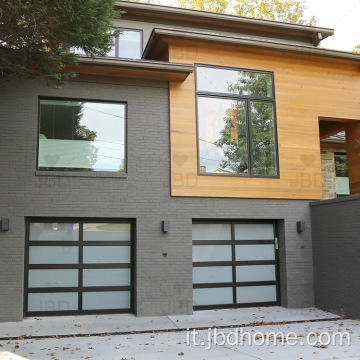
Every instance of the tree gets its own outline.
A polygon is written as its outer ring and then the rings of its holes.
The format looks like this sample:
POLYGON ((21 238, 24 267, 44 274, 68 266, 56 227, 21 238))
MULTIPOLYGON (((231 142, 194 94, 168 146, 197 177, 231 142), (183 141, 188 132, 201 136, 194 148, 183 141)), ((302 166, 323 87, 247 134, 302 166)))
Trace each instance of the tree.
POLYGON ((114 38, 119 32, 111 32, 112 20, 120 16, 121 12, 114 9, 115 0, 63 0, 59 1, 39 0, 34 1, 12 0, 2 0, 0 8, 0 84, 14 80, 27 78, 32 79, 45 79, 50 85, 61 86, 64 81, 76 76, 74 73, 62 73, 61 71, 66 64, 77 64, 78 56, 72 52, 75 47, 84 51, 88 56, 104 56, 112 47, 114 38))
MULTIPOLYGON (((85 102, 72 102, 71 106, 56 106, 53 104, 42 104, 41 107, 42 120, 40 123, 40 140, 72 140, 85 141, 86 147, 86 160, 83 160, 84 170, 92 169, 98 158, 98 148, 93 143, 97 136, 97 132, 91 130, 85 125, 81 123, 84 113, 85 102)), ((50 160, 50 165, 55 166, 60 157, 56 154, 48 154, 47 158, 50 160)), ((76 154, 77 157, 80 154, 76 154)))
POLYGON ((242 16, 246 16, 270 20, 292 23, 307 25, 316 25, 316 20, 314 16, 307 20, 304 16, 304 11, 307 9, 305 0, 234 0, 234 10, 236 15, 242 16))
POLYGON ((222 13, 230 13, 234 15, 272 20, 293 23, 308 25, 316 25, 316 20, 314 16, 309 19, 304 18, 304 13, 307 8, 305 0, 178 0, 179 6, 193 9, 204 10, 222 13))
POLYGON ((230 2, 230 0, 178 0, 178 5, 183 8, 188 8, 192 9, 208 11, 220 13, 224 13, 228 7, 230 2))
POLYGON ((356 46, 355 47, 353 51, 354 52, 360 53, 360 44, 356 46))

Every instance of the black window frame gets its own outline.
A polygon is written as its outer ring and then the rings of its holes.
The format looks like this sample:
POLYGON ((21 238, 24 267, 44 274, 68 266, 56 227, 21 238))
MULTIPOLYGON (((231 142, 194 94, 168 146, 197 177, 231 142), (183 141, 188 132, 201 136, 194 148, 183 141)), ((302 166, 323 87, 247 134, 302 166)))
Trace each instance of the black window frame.
POLYGON ((275 265, 275 281, 253 281, 245 282, 211 283, 193 284, 193 289, 232 287, 233 304, 200 305, 192 307, 194 311, 201 310, 240 308, 266 306, 278 306, 281 304, 280 277, 280 251, 279 249, 277 220, 247 220, 193 219, 192 224, 229 224, 231 227, 231 240, 192 240, 192 246, 197 245, 227 245, 231 246, 232 259, 228 261, 222 261, 192 262, 192 267, 201 267, 232 266, 232 275, 233 281, 236 277, 236 266, 243 265, 275 265), (237 303, 237 299, 236 288, 250 286, 266 286, 275 284, 277 300, 270 302, 237 303), (235 224, 273 224, 274 240, 235 240, 235 224), (275 260, 248 260, 240 261, 236 260, 236 254, 235 245, 255 245, 274 245, 275 260))
POLYGON ((24 317, 29 316, 47 316, 70 315, 101 314, 133 313, 135 308, 135 278, 136 260, 135 256, 136 246, 135 232, 136 224, 135 219, 119 218, 121 219, 107 218, 67 218, 63 217, 59 218, 49 217, 30 217, 25 219, 26 224, 25 251, 24 292, 23 313, 24 317), (100 263, 82 264, 83 255, 82 250, 84 245, 83 234, 83 223, 98 223, 100 222, 107 223, 123 223, 130 224, 130 241, 87 241, 86 246, 130 246, 130 263, 126 264, 100 263), (78 246, 79 250, 77 264, 29 264, 29 247, 33 243, 42 246, 58 246, 64 242, 71 246, 78 246), (33 288, 28 288, 28 275, 30 269, 77 269, 79 272, 79 287, 57 287, 53 288, 49 287, 33 288), (50 292, 73 292, 78 294, 78 310, 40 311, 28 311, 28 293, 48 293, 50 292), (79 223, 79 239, 76 241, 39 241, 29 240, 30 230, 30 224, 35 222, 44 223, 79 223), (126 309, 104 309, 82 310, 82 292, 96 292, 98 291, 130 291, 130 308, 126 309), (82 270, 87 269, 111 269, 115 268, 130 268, 130 286, 90 286, 84 287, 82 284, 82 270))
POLYGON ((195 66, 195 95, 196 117, 197 152, 197 176, 241 177, 248 178, 261 178, 280 179, 279 154, 278 142, 277 121, 276 104, 274 72, 268 71, 222 66, 208 64, 198 63, 195 66), (214 98, 245 101, 246 107, 247 140, 248 160, 248 174, 216 173, 208 173, 200 172, 200 149, 199 128, 198 97, 214 98), (197 67, 203 67, 227 70, 252 72, 257 73, 270 74, 272 78, 272 90, 273 98, 248 95, 240 95, 207 91, 202 91, 198 90, 197 77, 197 67), (273 104, 274 116, 274 124, 276 160, 277 175, 258 175, 253 173, 252 135, 251 126, 251 101, 256 101, 267 102, 273 104))
POLYGON ((127 174, 128 168, 128 140, 127 136, 128 102, 126 101, 118 101, 98 99, 94 99, 71 97, 56 97, 38 96, 38 120, 36 152, 36 171, 53 172, 69 172, 67 173, 75 172, 81 172, 84 174, 94 174, 99 173, 116 174, 123 175, 127 174), (40 136, 41 114, 41 100, 68 101, 90 102, 99 103, 120 104, 125 106, 124 131, 124 171, 118 171, 98 170, 79 168, 52 167, 47 168, 43 167, 39 167, 39 144, 40 136))
MULTIPOLYGON (((138 29, 121 27, 113 27, 114 30, 125 30, 137 32, 140 32, 140 57, 134 59, 140 59, 142 58, 143 50, 143 31, 142 29, 138 29)), ((119 36, 115 38, 115 55, 114 57, 110 56, 107 55, 106 57, 112 58, 129 59, 133 59, 135 58, 125 57, 120 57, 119 55, 119 51, 120 41, 119 36)))

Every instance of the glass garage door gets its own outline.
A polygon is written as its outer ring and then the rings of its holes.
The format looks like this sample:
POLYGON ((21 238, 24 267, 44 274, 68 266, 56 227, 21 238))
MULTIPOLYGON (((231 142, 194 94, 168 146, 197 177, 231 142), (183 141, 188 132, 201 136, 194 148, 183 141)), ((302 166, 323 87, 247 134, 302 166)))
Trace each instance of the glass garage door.
POLYGON ((25 287, 26 292, 25 305, 25 314, 30 315, 76 314, 87 313, 131 312, 132 307, 132 259, 131 223, 118 221, 56 221, 32 221, 28 222, 25 287))
POLYGON ((277 252, 275 240, 274 222, 250 223, 228 223, 194 223, 192 228, 193 250, 193 299, 194 309, 203 309, 268 305, 276 305, 278 301, 277 270, 277 252))

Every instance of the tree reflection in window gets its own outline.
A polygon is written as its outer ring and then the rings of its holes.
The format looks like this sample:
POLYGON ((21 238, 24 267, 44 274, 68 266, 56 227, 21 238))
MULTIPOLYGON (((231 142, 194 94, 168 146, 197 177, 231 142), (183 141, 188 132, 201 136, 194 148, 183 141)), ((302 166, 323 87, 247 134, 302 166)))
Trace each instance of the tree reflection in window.
POLYGON ((42 99, 40 103, 40 122, 38 168, 42 170, 54 170, 59 169, 97 171, 125 171, 125 136, 124 132, 125 110, 125 105, 115 103, 42 99))
POLYGON ((200 171, 204 173, 228 173, 254 176, 274 176, 278 175, 275 118, 275 105, 273 95, 273 83, 272 74, 267 73, 197 66, 197 75, 199 138, 199 149, 200 171), (209 112, 210 107, 214 107, 211 103, 226 109, 209 112), (211 148, 211 144, 217 147, 217 151, 211 148), (207 101, 207 106, 202 105, 207 101))

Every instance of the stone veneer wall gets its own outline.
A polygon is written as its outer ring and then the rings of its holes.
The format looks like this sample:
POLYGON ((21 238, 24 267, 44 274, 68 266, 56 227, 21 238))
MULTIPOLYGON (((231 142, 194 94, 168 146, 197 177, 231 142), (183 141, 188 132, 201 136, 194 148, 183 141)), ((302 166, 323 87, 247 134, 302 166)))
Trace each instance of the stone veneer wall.
POLYGON ((335 167, 334 152, 346 152, 346 148, 341 149, 337 148, 325 148, 321 147, 321 164, 322 172, 323 194, 323 198, 324 200, 328 199, 332 199, 337 197, 336 188, 336 180, 335 167))

